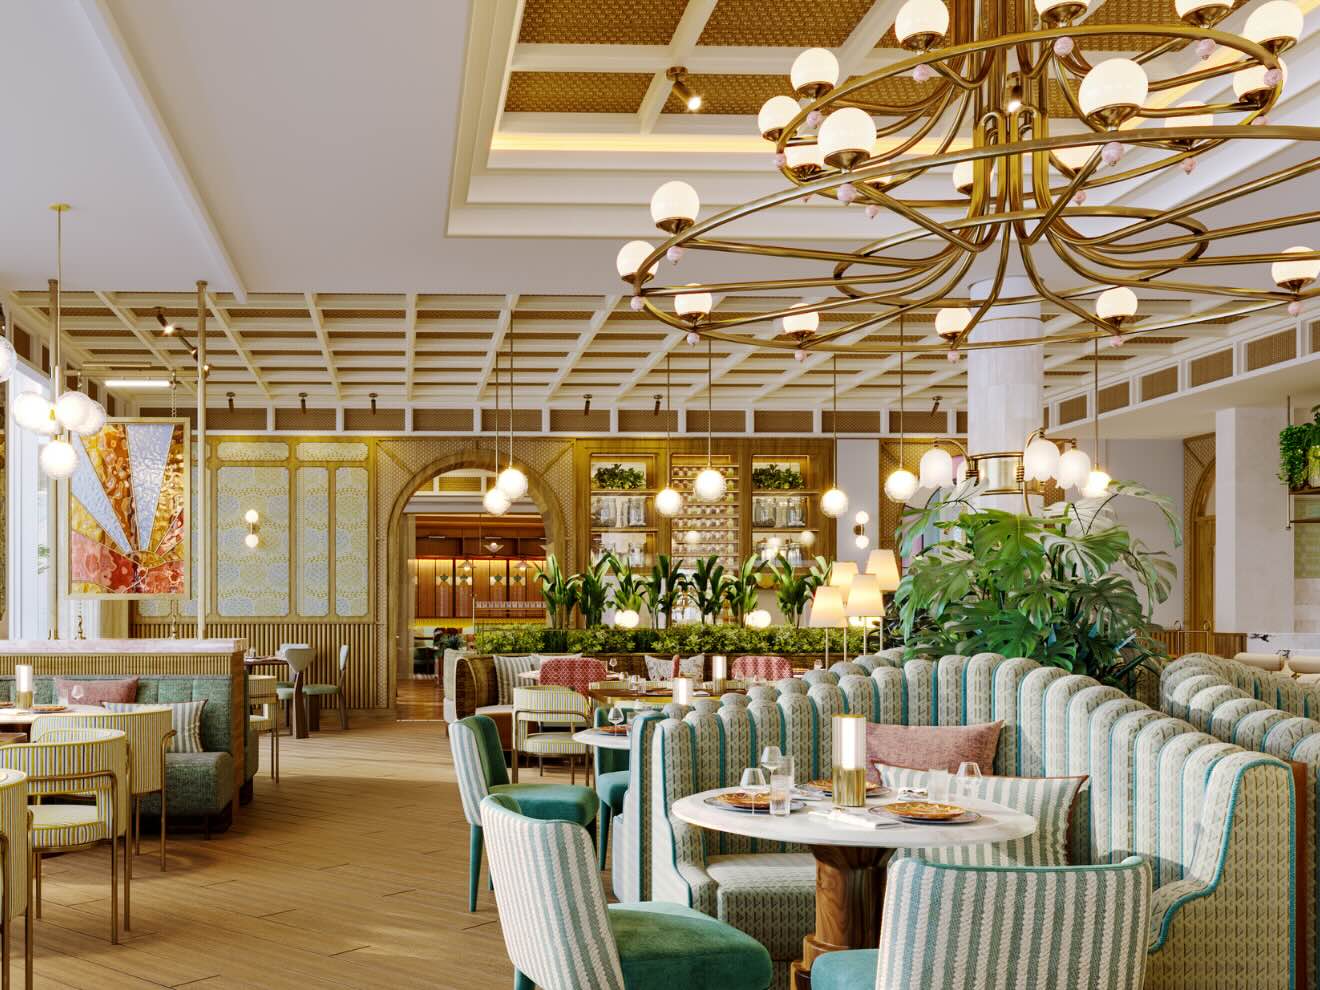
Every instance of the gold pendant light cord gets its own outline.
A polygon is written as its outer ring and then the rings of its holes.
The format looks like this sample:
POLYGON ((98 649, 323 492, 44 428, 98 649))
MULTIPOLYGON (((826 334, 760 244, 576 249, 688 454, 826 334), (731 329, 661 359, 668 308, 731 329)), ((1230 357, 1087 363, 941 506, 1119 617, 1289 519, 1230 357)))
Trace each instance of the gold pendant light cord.
POLYGON ((900 406, 900 430, 899 469, 904 467, 905 402, 905 352, 903 348, 905 341, 905 315, 901 313, 899 330, 900 342, 899 360, 900 388, 899 402, 900 406))
POLYGON ((671 424, 672 407, 670 374, 671 358, 671 352, 667 350, 665 355, 666 373, 665 425, 666 429, 666 454, 667 476, 666 487, 672 487, 672 447, 671 424))
POLYGON ((838 466, 837 405, 837 363, 838 357, 836 353, 832 360, 832 429, 834 473, 834 486, 837 487, 838 479, 838 466))
POLYGON ((712 467, 712 440, 713 418, 713 355, 711 338, 707 338, 708 350, 708 407, 707 430, 707 449, 708 469, 712 467))
POLYGON ((515 394, 514 389, 515 361, 515 320, 511 311, 509 327, 509 365, 510 373, 509 406, 508 463, 510 470, 514 465, 513 449, 515 424, 514 419, 515 394))
POLYGON ((1095 455, 1094 468, 1099 471, 1100 467, 1099 395, 1098 372, 1099 367, 1098 348, 1099 341, 1097 337, 1093 343, 1093 439, 1095 455))

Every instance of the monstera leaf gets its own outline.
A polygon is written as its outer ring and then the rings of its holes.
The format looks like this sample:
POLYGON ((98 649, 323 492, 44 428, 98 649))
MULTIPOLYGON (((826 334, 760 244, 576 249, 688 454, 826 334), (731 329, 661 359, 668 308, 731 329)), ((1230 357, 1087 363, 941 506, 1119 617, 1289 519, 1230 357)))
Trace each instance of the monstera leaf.
POLYGON ((1108 571, 1129 550, 1129 533, 1120 526, 1073 535, 1045 532, 1042 537, 1042 544, 1052 559, 1070 571, 1087 580, 1094 580, 1108 571))

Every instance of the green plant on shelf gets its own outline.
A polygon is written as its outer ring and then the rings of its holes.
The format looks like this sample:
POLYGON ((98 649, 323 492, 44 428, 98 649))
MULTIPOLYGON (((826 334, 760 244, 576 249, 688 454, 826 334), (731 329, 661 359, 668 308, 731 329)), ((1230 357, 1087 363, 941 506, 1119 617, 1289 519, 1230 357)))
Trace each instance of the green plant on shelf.
POLYGON ((592 483, 594 488, 604 490, 626 491, 639 490, 645 487, 645 476, 643 471, 637 468, 627 467, 619 463, 608 465, 601 465, 592 472, 592 483))
POLYGON ((754 489, 773 490, 801 490, 805 488, 805 482, 801 473, 793 467, 771 464, 752 468, 752 483, 754 489))

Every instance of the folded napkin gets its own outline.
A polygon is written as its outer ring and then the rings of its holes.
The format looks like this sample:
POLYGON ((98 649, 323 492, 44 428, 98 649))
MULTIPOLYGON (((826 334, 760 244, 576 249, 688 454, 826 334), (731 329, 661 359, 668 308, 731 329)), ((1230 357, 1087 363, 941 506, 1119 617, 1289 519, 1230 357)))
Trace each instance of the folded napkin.
POLYGON ((841 825, 865 829, 874 829, 895 824, 894 822, 887 822, 865 813, 852 813, 835 807, 826 812, 811 812, 812 816, 827 820, 831 823, 841 825))

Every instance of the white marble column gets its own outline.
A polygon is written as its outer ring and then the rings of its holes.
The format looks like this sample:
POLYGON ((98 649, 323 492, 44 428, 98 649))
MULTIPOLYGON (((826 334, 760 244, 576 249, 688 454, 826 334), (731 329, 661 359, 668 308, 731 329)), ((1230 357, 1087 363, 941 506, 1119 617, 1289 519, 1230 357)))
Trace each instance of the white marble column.
MULTIPOLYGON (((968 351, 968 449, 972 454, 1007 451, 1021 451, 1026 436, 1041 425, 1043 402, 1043 355, 1041 345, 968 351)), ((1042 334, 1039 302, 993 307, 972 331, 971 341, 1039 338, 1042 334)), ((998 297, 1007 298, 1034 295, 1034 289, 1024 276, 1007 277, 998 297)), ((1011 511, 1023 511, 1020 495, 985 496, 984 505, 1011 511)), ((973 284, 970 295, 973 300, 984 299, 992 284, 987 281, 973 284)))
POLYGON ((1292 633, 1294 617, 1294 534, 1286 528, 1286 499, 1276 476, 1278 471, 1278 433, 1287 424, 1282 406, 1225 408, 1215 412, 1215 538, 1214 587, 1215 628, 1220 631, 1250 633, 1292 633))

